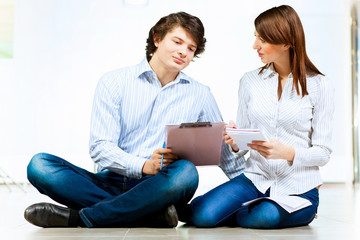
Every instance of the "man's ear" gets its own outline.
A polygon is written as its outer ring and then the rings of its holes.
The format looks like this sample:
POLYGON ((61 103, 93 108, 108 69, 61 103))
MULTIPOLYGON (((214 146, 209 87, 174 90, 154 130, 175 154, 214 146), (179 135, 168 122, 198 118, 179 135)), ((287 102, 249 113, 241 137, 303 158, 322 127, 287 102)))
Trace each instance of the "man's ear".
POLYGON ((156 33, 155 33, 153 37, 153 41, 155 46, 158 47, 158 45, 160 41, 159 42, 158 37, 156 33))

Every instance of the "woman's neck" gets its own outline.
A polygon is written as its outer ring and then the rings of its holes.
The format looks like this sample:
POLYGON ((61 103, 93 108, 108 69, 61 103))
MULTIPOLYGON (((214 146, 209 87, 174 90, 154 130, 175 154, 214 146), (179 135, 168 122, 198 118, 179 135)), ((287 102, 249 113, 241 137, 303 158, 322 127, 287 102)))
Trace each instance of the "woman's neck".
POLYGON ((287 61, 285 61, 274 63, 274 69, 278 74, 279 75, 278 80, 279 81, 278 86, 278 100, 282 99, 281 98, 282 92, 285 85, 288 79, 289 74, 291 73, 291 69, 290 62, 288 59, 287 61))
POLYGON ((291 69, 290 62, 288 61, 281 63, 274 63, 274 67, 275 71, 279 74, 279 79, 287 79, 290 73, 291 73, 291 69))

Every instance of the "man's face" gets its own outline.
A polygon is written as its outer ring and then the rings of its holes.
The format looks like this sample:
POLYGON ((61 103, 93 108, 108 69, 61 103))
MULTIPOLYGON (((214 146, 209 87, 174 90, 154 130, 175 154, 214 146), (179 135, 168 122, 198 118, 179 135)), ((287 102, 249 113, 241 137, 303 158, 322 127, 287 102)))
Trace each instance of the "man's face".
POLYGON ((157 49, 153 55, 160 61, 161 65, 170 71, 174 71, 178 72, 185 68, 190 62, 193 59, 197 46, 191 35, 183 28, 178 26, 179 27, 174 27, 171 31, 166 34, 164 38, 160 41, 154 41, 157 49))

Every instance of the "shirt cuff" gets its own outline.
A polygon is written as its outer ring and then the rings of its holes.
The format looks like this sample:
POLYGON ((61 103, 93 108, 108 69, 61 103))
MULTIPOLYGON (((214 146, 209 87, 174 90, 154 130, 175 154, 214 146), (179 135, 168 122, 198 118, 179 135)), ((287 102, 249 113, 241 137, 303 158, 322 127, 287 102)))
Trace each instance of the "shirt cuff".
POLYGON ((301 163, 306 159, 306 155, 307 155, 305 151, 304 150, 299 148, 295 148, 295 152, 294 159, 290 164, 290 161, 288 161, 289 166, 295 166, 293 165, 297 166, 302 165, 301 163))
POLYGON ((142 174, 143 167, 147 159, 131 156, 133 157, 128 158, 127 170, 126 175, 129 177, 140 179, 143 175, 142 174))
POLYGON ((238 157, 240 156, 241 157, 245 155, 249 150, 242 150, 238 149, 240 150, 236 152, 234 151, 233 150, 230 144, 226 144, 229 150, 229 152, 233 154, 238 157))

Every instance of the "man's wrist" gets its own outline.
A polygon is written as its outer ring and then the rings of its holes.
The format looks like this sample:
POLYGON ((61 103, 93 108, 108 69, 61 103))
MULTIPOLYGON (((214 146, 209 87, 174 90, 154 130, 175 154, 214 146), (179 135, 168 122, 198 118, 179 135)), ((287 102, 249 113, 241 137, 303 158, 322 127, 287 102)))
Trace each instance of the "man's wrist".
POLYGON ((143 176, 148 175, 154 175, 153 172, 152 160, 149 160, 149 159, 145 161, 143 166, 142 171, 143 176))
POLYGON ((147 175, 147 162, 150 160, 146 160, 144 163, 142 170, 143 177, 145 175, 147 175))
POLYGON ((231 145, 231 147, 233 151, 233 152, 237 153, 239 150, 239 149, 236 144, 235 145, 231 145))

